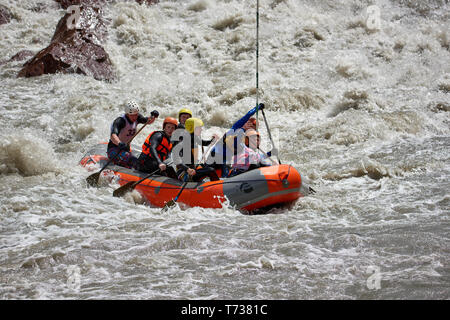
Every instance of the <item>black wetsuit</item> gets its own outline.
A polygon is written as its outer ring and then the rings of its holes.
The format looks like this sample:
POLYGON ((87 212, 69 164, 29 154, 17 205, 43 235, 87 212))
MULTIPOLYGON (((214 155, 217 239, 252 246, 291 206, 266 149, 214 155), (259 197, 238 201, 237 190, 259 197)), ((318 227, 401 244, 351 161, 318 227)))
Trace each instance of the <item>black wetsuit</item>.
MULTIPOLYGON (((194 153, 194 148, 200 146, 209 145, 212 141, 205 140, 201 140, 198 136, 195 136, 192 132, 191 137, 191 156, 190 163, 184 164, 182 163, 177 165, 177 173, 178 177, 184 178, 184 175, 188 169, 196 169, 196 174, 192 178, 193 181, 202 181, 207 175, 211 181, 215 181, 220 180, 215 171, 212 167, 201 164, 195 164, 194 153)), ((180 151, 180 157, 183 157, 183 148, 180 151)))

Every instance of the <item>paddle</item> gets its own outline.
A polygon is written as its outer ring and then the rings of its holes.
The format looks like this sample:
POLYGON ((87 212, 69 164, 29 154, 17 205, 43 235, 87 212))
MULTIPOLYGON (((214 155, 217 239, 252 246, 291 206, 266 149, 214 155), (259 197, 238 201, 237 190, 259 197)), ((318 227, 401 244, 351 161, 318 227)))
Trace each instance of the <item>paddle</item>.
MULTIPOLYGON (((93 174, 87 177, 86 180, 89 185, 94 186, 92 187, 98 186, 98 182, 101 172, 112 162, 117 158, 120 153, 120 149, 117 154, 106 163, 106 164, 100 171, 93 174)), ((148 123, 147 121, 135 134, 134 134, 128 143, 128 147, 130 145, 132 141, 142 130, 148 123)))
POLYGON ((146 123, 133 135, 131 139, 128 143, 128 145, 130 145, 132 140, 147 126, 148 122, 146 123))
MULTIPOLYGON (((265 115, 264 109, 265 108, 261 109, 266 126, 269 136, 270 139, 273 147, 275 147, 275 145, 273 141, 270 129, 265 115)), ((281 162, 277 153, 277 159, 279 163, 280 165, 281 163, 281 162)))
POLYGON ((159 169, 155 170, 155 171, 143 178, 138 181, 133 181, 129 182, 115 190, 113 193, 113 196, 116 197, 120 197, 127 193, 127 192, 131 191, 139 184, 145 180, 149 178, 161 170, 159 169))
POLYGON ((217 144, 220 139, 219 137, 213 137, 213 139, 209 145, 206 151, 207 152, 203 152, 203 145, 202 148, 202 158, 200 163, 203 164, 205 163, 206 157, 206 156, 211 149, 217 144))
POLYGON ((277 165, 276 161, 274 161, 268 153, 270 152, 266 152, 258 147, 258 150, 262 152, 267 158, 268 159, 273 163, 271 164, 277 165))
MULTIPOLYGON (((188 182, 187 180, 183 185, 176 197, 166 203, 164 207, 162 208, 162 212, 164 212, 168 210, 169 208, 174 207, 178 199, 186 186, 188 182)), ((203 161, 206 155, 213 145, 214 145, 219 141, 213 141, 216 139, 214 138, 210 145, 205 153, 203 153, 202 161, 203 161)))
POLYGON ((114 157, 109 160, 106 164, 100 171, 95 173, 91 175, 86 178, 87 183, 93 187, 98 186, 98 182, 101 172, 113 161, 117 158, 120 153, 119 151, 114 157))
POLYGON ((187 180, 183 185, 181 189, 175 198, 167 202, 165 206, 162 208, 162 212, 164 212, 171 208, 175 206, 176 202, 184 189, 186 186, 188 182, 187 180))

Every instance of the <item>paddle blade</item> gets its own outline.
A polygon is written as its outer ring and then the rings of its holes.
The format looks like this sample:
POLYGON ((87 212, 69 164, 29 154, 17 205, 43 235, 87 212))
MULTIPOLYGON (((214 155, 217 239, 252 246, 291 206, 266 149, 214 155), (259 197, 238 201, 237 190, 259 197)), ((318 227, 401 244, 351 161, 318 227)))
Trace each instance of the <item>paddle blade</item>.
POLYGON ((121 197, 127 193, 128 192, 133 190, 135 186, 136 185, 134 181, 131 181, 120 187, 113 192, 113 196, 116 197, 121 197))
POLYGON ((88 184, 94 187, 96 187, 98 186, 98 182, 99 178, 101 172, 97 172, 87 177, 86 180, 88 184))
POLYGON ((162 208, 162 212, 165 212, 171 208, 175 206, 176 206, 176 202, 172 199, 173 200, 168 201, 164 207, 162 208))

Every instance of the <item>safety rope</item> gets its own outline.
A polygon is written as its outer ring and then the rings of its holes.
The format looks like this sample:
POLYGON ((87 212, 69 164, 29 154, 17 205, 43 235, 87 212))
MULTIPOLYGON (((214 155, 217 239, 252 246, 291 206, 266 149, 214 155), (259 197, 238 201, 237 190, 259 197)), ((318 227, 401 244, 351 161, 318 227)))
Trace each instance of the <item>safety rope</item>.
MULTIPOLYGON (((258 119, 258 113, 259 107, 258 109, 259 97, 259 47, 259 0, 257 0, 256 21, 256 109, 257 107, 256 116, 257 121, 258 119)), ((258 130, 258 120, 256 123, 256 130, 258 130)))

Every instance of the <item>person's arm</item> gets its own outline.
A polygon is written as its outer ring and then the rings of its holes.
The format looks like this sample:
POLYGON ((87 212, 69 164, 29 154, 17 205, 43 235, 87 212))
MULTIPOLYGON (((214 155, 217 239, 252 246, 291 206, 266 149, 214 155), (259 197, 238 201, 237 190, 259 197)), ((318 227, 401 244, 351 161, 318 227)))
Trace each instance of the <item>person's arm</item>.
MULTIPOLYGON (((227 143, 226 142, 230 137, 235 135, 235 131, 243 127, 244 125, 250 118, 252 116, 256 113, 259 107, 259 106, 252 108, 246 115, 233 124, 232 128, 227 131, 222 137, 221 139, 223 140, 222 151, 224 154, 226 151, 226 147, 227 143)), ((216 148, 217 146, 216 145, 213 149, 216 153, 218 149, 216 148)))
POLYGON ((209 139, 211 140, 202 140, 201 145, 203 146, 207 146, 211 144, 213 142, 214 138, 209 139))
POLYGON ((159 157, 158 153, 156 149, 159 144, 161 144, 163 138, 163 134, 160 132, 155 132, 151 137, 149 143, 150 141, 150 150, 149 150, 151 157, 152 157, 158 162, 158 166, 159 165, 163 164, 162 160, 159 157))
POLYGON ((118 136, 120 132, 125 126, 126 125, 125 121, 122 117, 118 117, 113 123, 111 127, 111 133, 110 138, 113 144, 117 145, 121 142, 118 136))
POLYGON ((152 118, 150 117, 146 117, 142 115, 140 113, 138 114, 137 123, 142 124, 146 123, 152 118))
POLYGON ((139 113, 138 115, 137 122, 138 123, 142 124, 146 123, 150 124, 154 122, 156 118, 160 117, 159 116, 159 112, 157 110, 153 110, 151 113, 151 116, 147 117, 146 117, 139 113))
POLYGON ((215 141, 216 141, 221 137, 217 134, 213 134, 213 137, 209 140, 202 140, 202 146, 207 146, 214 142, 215 141))
MULTIPOLYGON (((189 174, 188 175, 192 176, 196 174, 196 170, 190 167, 191 166, 193 165, 194 157, 193 153, 191 151, 191 159, 189 164, 181 163, 180 162, 177 166, 177 170, 181 170, 186 172, 189 174)), ((201 143, 201 138, 199 137, 197 137, 192 134, 190 135, 191 147, 192 148, 198 144, 201 143)), ((180 150, 180 155, 183 159, 183 150, 184 149, 180 150)))
POLYGON ((242 169, 246 169, 246 167, 244 166, 249 165, 250 161, 251 163, 250 154, 243 149, 241 153, 238 154, 233 156, 232 161, 232 168, 242 169))
POLYGON ((148 123, 146 124, 150 124, 154 122, 156 118, 153 114, 154 110, 152 113, 152 115, 148 117, 143 116, 140 114, 139 114, 137 119, 137 123, 143 124, 148 123))
POLYGON ((235 123, 234 124, 230 130, 228 130, 222 138, 223 140, 223 152, 227 152, 224 150, 226 149, 227 141, 229 142, 230 141, 230 137, 234 137, 236 134, 237 129, 241 129, 244 125, 250 118, 252 116, 256 113, 259 107, 259 106, 251 109, 245 116, 240 119, 235 123))
POLYGON ((181 170, 186 171, 190 168, 188 166, 182 163, 181 163, 177 165, 177 170, 183 169, 181 170))
POLYGON ((258 108, 259 107, 255 107, 251 109, 245 116, 240 119, 233 125, 231 129, 234 130, 236 130, 243 127, 243 126, 250 118, 251 117, 257 112, 258 108))
POLYGON ((277 154, 277 152, 278 152, 276 148, 274 148, 270 151, 267 153, 266 153, 262 150, 258 148, 258 152, 261 157, 261 159, 260 163, 264 166, 270 166, 273 164, 278 164, 270 158, 272 153, 277 154))
POLYGON ((196 170, 184 164, 181 163, 177 165, 177 171, 180 170, 187 172, 189 176, 192 176, 196 174, 196 170))

